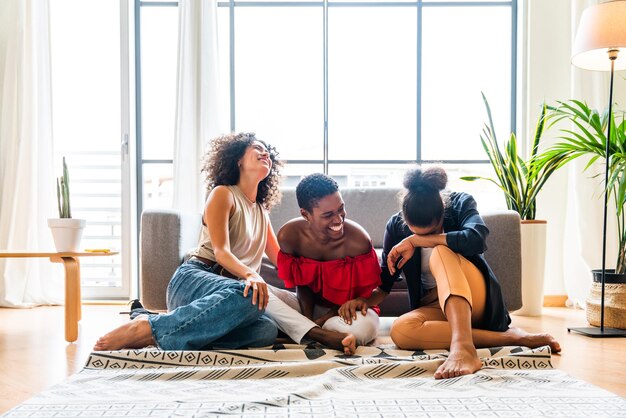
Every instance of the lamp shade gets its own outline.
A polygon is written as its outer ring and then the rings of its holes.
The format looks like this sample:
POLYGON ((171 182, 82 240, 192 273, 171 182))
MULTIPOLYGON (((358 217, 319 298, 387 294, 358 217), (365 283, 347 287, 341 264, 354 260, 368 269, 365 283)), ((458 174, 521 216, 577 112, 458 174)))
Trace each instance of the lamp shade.
POLYGON ((603 71, 610 71, 611 65, 608 56, 608 49, 619 49, 618 57, 615 61, 615 70, 626 69, 626 1, 620 0, 600 4, 587 8, 582 13, 573 48, 571 61, 574 66, 588 70, 603 71))

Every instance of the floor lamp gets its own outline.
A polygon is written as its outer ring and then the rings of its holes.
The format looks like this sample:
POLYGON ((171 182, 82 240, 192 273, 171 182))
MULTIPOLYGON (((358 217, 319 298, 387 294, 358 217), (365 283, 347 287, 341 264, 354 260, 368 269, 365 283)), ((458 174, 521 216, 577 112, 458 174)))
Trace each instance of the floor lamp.
MULTIPOLYGON (((572 53, 572 65, 583 69, 599 71, 610 71, 609 106, 609 115, 612 115, 614 70, 626 69, 626 1, 620 0, 591 6, 583 11, 577 32, 572 53)), ((568 328, 568 331, 574 331, 590 337, 626 337, 626 330, 604 327, 604 309, 605 289, 607 216, 608 194, 605 189, 604 198, 602 262, 601 287, 601 318, 600 327, 568 328)), ((609 141, 611 133, 611 125, 609 122, 607 132, 605 170, 605 188, 608 182, 610 154, 609 141)))

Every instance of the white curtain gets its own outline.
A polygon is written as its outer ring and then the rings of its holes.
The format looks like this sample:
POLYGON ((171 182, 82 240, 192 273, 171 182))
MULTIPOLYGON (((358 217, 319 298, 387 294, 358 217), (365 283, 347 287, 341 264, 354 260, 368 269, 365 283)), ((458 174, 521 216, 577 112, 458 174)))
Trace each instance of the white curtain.
POLYGON ((220 79, 218 59, 217 0, 181 0, 179 4, 179 37, 176 126, 174 158, 174 208, 189 211, 202 211, 205 195, 203 178, 200 171, 202 158, 206 145, 210 139, 225 132, 226 126, 221 116, 228 113, 224 97, 220 92, 220 79))
MULTIPOLYGON (((523 113, 522 136, 526 142, 526 147, 530 147, 543 102, 555 106, 557 100, 567 100, 570 96, 570 23, 569 14, 571 5, 569 0, 531 0, 522 3, 525 32, 521 49, 524 58, 522 70, 521 96, 523 113)), ((567 197, 566 192, 568 181, 567 170, 565 168, 553 175, 543 188, 537 200, 537 219, 547 220, 547 235, 544 295, 565 295, 563 265, 564 261, 563 246, 564 221, 563 216, 567 209, 566 203, 567 197)), ((541 147, 547 147, 558 141, 559 132, 555 129, 544 130, 541 147)))
MULTIPOLYGON (((46 219, 54 216, 56 205, 52 153, 51 91, 49 25, 49 0, 1 0, 0 5, 0 241, 0 249, 25 250, 47 250, 54 248, 46 219)), ((0 306, 18 307, 59 303, 62 299, 64 287, 58 265, 53 265, 48 259, 0 259, 0 306)))
MULTIPOLYGON (((579 159, 568 166, 568 200, 564 238, 564 284, 570 303, 576 306, 583 306, 592 284, 591 270, 601 268, 602 254, 603 196, 602 186, 604 169, 604 160, 599 161, 591 168, 583 172, 588 159, 579 159)), ((608 72, 595 72, 571 67, 571 98, 587 102, 590 106, 602 111, 608 107, 610 78, 608 72)), ((617 256, 617 236, 614 205, 609 200, 607 214, 608 223, 607 230, 607 254, 606 262, 607 268, 614 268, 617 256)), ((571 42, 573 43, 581 13, 586 7, 603 2, 595 0, 576 0, 571 3, 571 42)), ((624 72, 615 74, 614 101, 620 110, 626 110, 626 96, 624 78, 624 72)))

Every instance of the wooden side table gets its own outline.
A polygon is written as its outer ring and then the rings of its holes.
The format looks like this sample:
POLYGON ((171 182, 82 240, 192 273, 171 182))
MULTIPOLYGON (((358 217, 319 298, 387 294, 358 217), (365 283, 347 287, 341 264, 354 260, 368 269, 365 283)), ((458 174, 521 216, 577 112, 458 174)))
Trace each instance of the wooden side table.
POLYGON ((78 334, 78 322, 81 318, 81 299, 80 268, 79 257, 92 256, 110 256, 120 254, 117 252, 42 252, 20 251, 0 250, 0 258, 49 258, 51 262, 63 263, 65 271, 65 339, 69 342, 73 342, 77 340, 78 334))

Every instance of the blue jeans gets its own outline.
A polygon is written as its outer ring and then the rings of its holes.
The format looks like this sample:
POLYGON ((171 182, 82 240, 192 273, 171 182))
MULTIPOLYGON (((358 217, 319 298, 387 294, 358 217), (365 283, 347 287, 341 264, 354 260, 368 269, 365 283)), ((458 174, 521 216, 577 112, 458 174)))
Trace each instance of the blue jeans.
POLYGON ((177 269, 169 283, 167 291, 168 314, 149 316, 153 337, 158 347, 165 350, 201 350, 215 347, 223 348, 259 347, 273 344, 277 335, 277 328, 273 321, 263 315, 263 311, 251 303, 251 291, 245 299, 243 295, 244 283, 239 281, 214 274, 206 263, 193 259, 184 263, 177 269))

